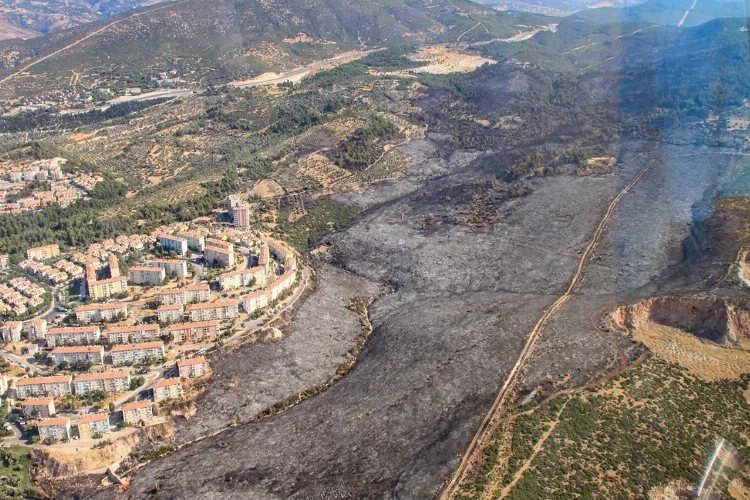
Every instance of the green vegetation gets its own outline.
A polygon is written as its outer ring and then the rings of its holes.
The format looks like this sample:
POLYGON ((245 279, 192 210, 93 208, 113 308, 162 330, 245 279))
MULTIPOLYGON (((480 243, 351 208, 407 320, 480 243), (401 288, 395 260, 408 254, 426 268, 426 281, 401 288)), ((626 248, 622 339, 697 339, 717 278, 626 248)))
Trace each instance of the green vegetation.
POLYGON ((0 476, 7 476, 8 480, 0 483, 0 498, 26 498, 33 486, 31 481, 30 474, 31 456, 28 448, 21 446, 15 446, 8 448, 0 448, 0 476))
POLYGON ((287 217, 280 216, 278 225, 276 229, 276 235, 285 239, 297 250, 303 252, 324 236, 345 226, 352 221, 361 210, 359 207, 338 202, 325 198, 318 201, 305 215, 293 222, 289 222, 287 217))
MULTIPOLYGON (((506 468, 498 469, 502 487, 506 487, 538 448, 538 452, 509 495, 511 499, 558 498, 645 498, 653 487, 666 485, 669 480, 685 479, 695 484, 699 481, 719 436, 723 437, 738 449, 742 459, 748 462, 750 453, 746 437, 750 429, 747 418, 750 406, 742 393, 750 387, 750 375, 738 381, 706 382, 695 377, 679 366, 669 364, 655 357, 650 357, 630 373, 616 377, 604 385, 572 395, 562 395, 536 408, 519 408, 505 431, 498 432, 493 446, 486 451, 481 474, 465 487, 462 498, 477 498, 494 479, 490 473, 502 463, 499 442, 511 442, 506 468), (545 442, 539 439, 553 428, 545 442)), ((725 478, 718 482, 720 490, 726 495, 727 482, 725 478)), ((728 472, 729 477, 741 477, 747 486, 749 478, 728 472)))
POLYGON ((392 140, 402 136, 397 127, 389 121, 375 114, 367 127, 357 129, 350 138, 340 144, 336 153, 335 162, 339 167, 355 170, 361 170, 371 165, 382 153, 382 141, 392 140))

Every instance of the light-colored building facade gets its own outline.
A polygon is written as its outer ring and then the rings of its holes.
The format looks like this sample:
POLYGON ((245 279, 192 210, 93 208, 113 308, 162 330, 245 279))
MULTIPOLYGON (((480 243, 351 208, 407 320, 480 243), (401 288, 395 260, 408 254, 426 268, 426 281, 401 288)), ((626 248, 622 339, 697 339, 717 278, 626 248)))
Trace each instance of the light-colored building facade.
POLYGON ((103 364, 104 358, 104 348, 101 346, 61 346, 53 349, 49 355, 55 365, 59 365, 62 361, 72 364, 79 362, 87 362, 93 364, 103 364))
POLYGON ((107 328, 102 334, 109 344, 120 344, 139 343, 158 339, 160 335, 160 329, 158 324, 142 324, 130 326, 107 328))
POLYGON ((207 245, 204 251, 204 257, 207 264, 212 267, 225 267, 232 268, 235 264, 234 251, 216 247, 210 246, 207 245))
POLYGON ((232 212, 232 222, 235 227, 239 227, 246 228, 250 226, 250 207, 247 203, 242 203, 235 206, 232 212))
POLYGON ((268 287, 268 295, 269 302, 272 302, 278 298, 281 294, 292 286, 296 278, 296 271, 288 271, 281 276, 273 284, 268 287))
POLYGON ((85 326, 83 327, 75 327, 53 328, 49 329, 46 336, 47 346, 54 347, 70 344, 74 345, 93 344, 99 340, 100 336, 100 330, 98 326, 85 326))
POLYGON ((21 407, 24 415, 30 418, 49 418, 56 413, 53 398, 44 397, 42 398, 31 398, 21 402, 21 407))
POLYGON ((265 284, 265 272, 262 266, 257 266, 252 268, 235 271, 222 274, 218 278, 219 285, 222 290, 228 290, 255 285, 262 286, 265 284))
POLYGON ((175 237, 181 238, 186 240, 189 249, 194 251, 203 252, 205 245, 205 240, 204 236, 196 233, 190 232, 178 232, 175 237))
POLYGON ((129 283, 135 285, 142 285, 155 286, 160 285, 164 282, 166 275, 165 270, 159 267, 139 266, 134 266, 129 269, 129 283))
POLYGON ((204 376, 206 373, 206 360, 202 357, 196 357, 178 361, 177 365, 180 378, 185 379, 198 378, 204 376))
POLYGON ((27 259, 40 261, 50 259, 58 256, 60 252, 58 244, 52 244, 50 245, 41 246, 39 247, 29 248, 26 253, 27 259))
POLYGON ((208 321, 184 323, 170 325, 167 329, 173 342, 178 343, 192 343, 214 341, 220 334, 220 321, 215 320, 213 321, 208 321))
POLYGON ((170 379, 163 379, 158 381, 152 386, 154 397, 154 401, 157 402, 163 401, 169 399, 178 399, 182 397, 182 386, 179 378, 172 378, 170 379))
POLYGON ((31 340, 43 339, 46 338, 46 335, 48 328, 46 319, 42 318, 39 318, 27 321, 24 325, 26 333, 27 338, 31 340))
POLYGON ((134 344, 115 345, 110 352, 113 365, 121 365, 131 363, 140 363, 146 360, 159 360, 164 357, 165 353, 163 342, 159 341, 134 344))
POLYGON ((122 276, 95 281, 87 280, 88 295, 95 300, 99 300, 106 299, 113 296, 127 292, 127 278, 122 276))
POLYGON ((153 406, 151 401, 139 401, 122 405, 123 421, 135 426, 142 421, 147 422, 153 419, 153 406))
POLYGON ((164 305, 157 307, 157 313, 158 321, 162 324, 179 322, 183 321, 184 317, 183 307, 182 304, 172 304, 170 305, 164 305))
POLYGON ((4 342, 19 342, 21 339, 22 327, 22 323, 19 321, 10 321, 3 324, 1 328, 2 334, 2 338, 4 342))
POLYGON ((197 302, 207 302, 211 299, 210 287, 207 285, 193 285, 187 287, 169 290, 160 293, 160 302, 165 305, 186 304, 197 302))
POLYGON ((267 290, 261 290, 239 297, 244 310, 249 314, 251 314, 257 310, 261 309, 269 305, 267 290))
POLYGON ((42 420, 38 424, 38 431, 40 440, 44 441, 48 440, 55 441, 70 439, 71 435, 71 426, 69 418, 51 418, 42 420))
POLYGON ((188 275, 187 261, 176 259, 157 259, 147 262, 147 265, 164 269, 166 277, 172 278, 185 279, 188 275))
POLYGON ((25 378, 19 379, 15 384, 16 396, 21 399, 37 396, 51 396, 58 397, 67 395, 72 393, 72 376, 60 376, 25 378))
POLYGON ((76 376, 73 382, 76 394, 84 394, 92 390, 99 390, 107 392, 123 392, 129 390, 131 378, 129 371, 113 371, 115 372, 93 373, 87 373, 76 376))
POLYGON ((187 313, 191 321, 229 320, 237 317, 239 302, 235 300, 221 300, 210 303, 193 304, 188 307, 187 313))
POLYGON ((10 263, 9 257, 7 254, 4 254, 0 255, 0 270, 5 270, 9 269, 10 263))
POLYGON ((103 322, 112 322, 124 319, 128 316, 127 304, 123 303, 110 303, 106 304, 89 304, 81 306, 75 309, 76 318, 80 323, 103 322))
POLYGON ((78 430, 78 434, 81 439, 90 439, 96 436, 103 437, 109 435, 110 433, 109 417, 107 413, 102 412, 95 414, 88 414, 81 417, 76 423, 78 430))
POLYGON ((186 239, 169 235, 163 235, 158 237, 158 241, 163 249, 168 251, 173 250, 179 255, 183 255, 187 252, 188 248, 188 244, 186 239))

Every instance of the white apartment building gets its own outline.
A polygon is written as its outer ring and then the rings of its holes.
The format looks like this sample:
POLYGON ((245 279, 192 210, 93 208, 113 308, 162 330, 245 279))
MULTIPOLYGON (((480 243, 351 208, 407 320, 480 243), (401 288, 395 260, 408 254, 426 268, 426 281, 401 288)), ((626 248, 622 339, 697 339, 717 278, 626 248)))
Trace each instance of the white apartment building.
POLYGON ((165 354, 164 343, 160 341, 135 344, 115 345, 110 351, 113 365, 121 365, 129 363, 139 363, 148 359, 155 360, 163 358, 165 354))
POLYGON ((171 323, 183 321, 184 317, 183 308, 182 304, 176 303, 178 304, 164 305, 157 307, 157 315, 159 323, 171 323))
POLYGON ((175 259, 156 259, 145 263, 149 266, 156 267, 164 269, 166 277, 182 279, 188 277, 188 272, 187 261, 175 259))
POLYGON ((33 378, 27 377, 17 380, 15 386, 16 396, 21 399, 36 396, 51 396, 58 397, 67 395, 72 393, 72 378, 70 375, 67 376, 35 377, 33 378))
POLYGON ((53 360, 55 365, 59 365, 63 361, 73 364, 77 362, 87 362, 93 364, 103 364, 104 358, 104 347, 98 346, 65 346, 55 347, 48 356, 53 360))
POLYGON ((188 307, 187 312, 191 321, 227 320, 237 317, 238 313, 238 308, 239 302, 235 300, 221 300, 210 303, 193 304, 188 307))
POLYGON ((122 405, 123 420, 127 423, 134 425, 138 424, 142 421, 147 422, 153 419, 153 406, 151 401, 139 401, 137 402, 130 403, 122 405))
POLYGON ((76 376, 73 382, 76 394, 84 394, 92 390, 99 390, 107 392, 123 392, 129 390, 131 378, 129 371, 113 371, 115 372, 93 373, 87 373, 76 376))
POLYGON ((102 334, 109 344, 121 344, 138 343, 156 340, 160 337, 160 329, 158 324, 141 324, 131 326, 107 328, 102 334))
POLYGON ((49 329, 46 336, 48 346, 53 347, 69 344, 74 344, 78 345, 85 344, 94 344, 100 337, 100 329, 96 326, 87 326, 85 327, 76 327, 54 328, 49 329))
POLYGON ((178 343, 193 343, 205 341, 214 341, 220 334, 220 321, 215 320, 213 321, 194 322, 174 324, 170 325, 167 330, 170 335, 173 342, 178 343))
POLYGON ((196 357, 178 361, 177 364, 180 379, 185 379, 198 378, 204 376, 206 373, 206 360, 202 357, 196 357))
POLYGON ((127 303, 116 303, 104 304, 90 304, 81 306, 75 309, 76 317, 80 323, 101 322, 112 322, 127 318, 128 313, 127 303))
POLYGON ((225 273, 218 277, 219 285, 222 290, 229 290, 237 288, 251 286, 251 283, 262 287, 265 283, 265 272, 262 266, 256 266, 256 267, 225 273))
POLYGON ((71 438, 71 427, 69 418, 51 418, 42 420, 38 424, 38 431, 40 440, 44 441, 47 440, 59 441, 71 438))
POLYGON ((178 399, 182 397, 182 386, 179 378, 172 378, 170 379, 163 379, 158 381, 152 386, 154 397, 154 401, 157 402, 163 401, 169 399, 178 399))
POLYGON ((164 282, 166 276, 165 269, 160 267, 138 266, 129 268, 129 282, 134 285, 147 285, 151 286, 160 285, 164 282))

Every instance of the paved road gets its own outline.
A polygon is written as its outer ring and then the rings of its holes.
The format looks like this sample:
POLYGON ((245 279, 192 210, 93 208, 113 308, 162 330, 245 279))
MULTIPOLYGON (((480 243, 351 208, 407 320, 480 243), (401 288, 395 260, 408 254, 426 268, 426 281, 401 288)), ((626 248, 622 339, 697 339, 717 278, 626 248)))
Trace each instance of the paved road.
POLYGON ((20 366, 25 369, 28 368, 32 371, 37 373, 41 373, 43 371, 22 357, 18 355, 4 350, 0 350, 0 356, 1 356, 10 362, 20 366))

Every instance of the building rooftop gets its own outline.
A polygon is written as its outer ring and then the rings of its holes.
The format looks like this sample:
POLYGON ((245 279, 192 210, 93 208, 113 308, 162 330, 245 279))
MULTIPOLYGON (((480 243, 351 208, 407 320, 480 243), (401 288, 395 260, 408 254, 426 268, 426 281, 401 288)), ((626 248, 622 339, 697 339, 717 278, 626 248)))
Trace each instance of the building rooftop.
POLYGON ((52 383, 70 383, 72 377, 70 375, 66 376, 37 377, 32 378, 27 377, 20 379, 16 382, 16 386, 35 385, 39 384, 52 383))
POLYGON ((152 388, 156 389, 157 388, 166 387, 181 383, 179 378, 172 378, 168 379, 164 379, 160 380, 153 384, 152 388))
POLYGON ((164 346, 163 342, 159 341, 154 341, 152 342, 147 342, 135 344, 128 344, 113 346, 110 352, 119 352, 133 350, 144 349, 163 348, 164 346))
POLYGON ((21 406, 47 406, 54 401, 52 398, 30 398, 21 402, 21 406))
POLYGON ((70 420, 69 418, 59 417, 57 418, 50 418, 41 420, 38 424, 39 427, 54 426, 62 425, 65 426, 69 424, 70 420))
POLYGON ((75 309, 76 312, 83 311, 105 310, 110 309, 117 309, 127 307, 127 304, 115 302, 116 303, 96 304, 91 304, 80 306, 75 309))
POLYGON ((67 334, 78 333, 95 333, 99 331, 99 328, 96 326, 89 326, 87 327, 75 327, 53 328, 49 329, 47 335, 67 334))
POLYGON ((221 321, 217 320, 212 320, 208 321, 190 322, 182 323, 178 323, 170 325, 167 328, 168 331, 172 331, 186 329, 194 328, 215 327, 221 324, 221 321))
POLYGON ((157 308, 157 313, 158 311, 171 310, 182 310, 183 307, 182 304, 172 304, 170 305, 162 305, 157 308))
POLYGON ((135 410, 152 406, 152 402, 148 401, 139 401, 131 403, 125 404, 121 408, 123 412, 135 410))
POLYGON ((198 356, 200 357, 196 357, 184 360, 181 360, 177 362, 177 366, 180 367, 189 366, 198 364, 202 364, 206 362, 205 358, 198 356))
POLYGON ((86 381, 103 380, 113 379, 120 378, 127 378, 130 372, 122 370, 124 371, 120 371, 97 373, 92 373, 82 374, 75 377, 74 382, 86 381))
POLYGON ((79 425, 88 423, 101 421, 108 420, 109 416, 106 412, 100 412, 102 413, 91 414, 87 414, 78 419, 75 423, 79 425))
POLYGON ((189 306, 189 310, 195 310, 208 309, 220 307, 227 307, 238 306, 239 302, 235 300, 220 300, 215 302, 205 303, 193 304, 189 306))
POLYGON ((51 352, 51 354, 58 354, 81 353, 92 353, 103 352, 104 349, 103 346, 64 346, 60 347, 55 347, 51 352))
POLYGON ((155 324, 141 324, 139 325, 126 326, 118 327, 109 327, 104 331, 104 335, 120 333, 136 332, 145 331, 159 331, 159 325, 155 324))

